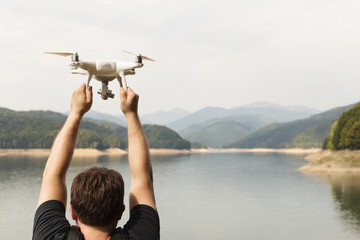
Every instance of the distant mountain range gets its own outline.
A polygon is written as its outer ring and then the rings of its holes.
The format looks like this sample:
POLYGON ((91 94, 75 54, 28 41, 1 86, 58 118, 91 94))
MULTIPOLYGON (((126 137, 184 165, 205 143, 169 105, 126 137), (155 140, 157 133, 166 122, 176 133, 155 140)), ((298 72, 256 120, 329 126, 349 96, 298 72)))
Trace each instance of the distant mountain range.
POLYGON ((169 111, 160 110, 156 112, 149 114, 143 115, 141 116, 141 120, 143 123, 156 124, 163 125, 167 125, 172 122, 184 117, 190 114, 190 113, 186 111, 179 108, 174 109, 169 111))
POLYGON ((193 142, 200 142, 205 144, 210 147, 221 147, 225 144, 232 142, 239 139, 240 137, 245 136, 255 130, 261 127, 269 124, 274 122, 274 120, 269 118, 264 117, 260 115, 237 115, 233 116, 219 118, 213 118, 197 124, 193 124, 185 129, 179 131, 179 134, 184 138, 189 140, 193 142))
POLYGON ((221 118, 233 116, 261 116, 267 119, 271 119, 275 122, 285 122, 308 117, 320 111, 308 108, 301 106, 284 106, 270 103, 266 102, 259 102, 253 104, 241 106, 236 108, 227 109, 218 107, 207 107, 188 115, 170 123, 165 125, 176 131, 182 130, 194 124, 198 124, 205 121, 215 118, 221 118))
MULTIPOLYGON (((182 130, 190 126, 190 125, 200 123, 215 118, 219 118, 237 116, 245 116, 249 115, 254 116, 261 116, 270 119, 274 122, 285 122, 308 117, 321 111, 302 106, 286 106, 265 102, 256 102, 256 103, 240 106, 241 107, 227 109, 218 107, 206 107, 192 113, 179 108, 168 111, 160 110, 153 113, 142 115, 140 116, 142 123, 164 125, 176 131, 182 130)), ((101 120, 113 122, 122 125, 126 125, 125 117, 121 114, 113 115, 90 110, 85 116, 85 118, 90 118, 94 120, 101 120)))

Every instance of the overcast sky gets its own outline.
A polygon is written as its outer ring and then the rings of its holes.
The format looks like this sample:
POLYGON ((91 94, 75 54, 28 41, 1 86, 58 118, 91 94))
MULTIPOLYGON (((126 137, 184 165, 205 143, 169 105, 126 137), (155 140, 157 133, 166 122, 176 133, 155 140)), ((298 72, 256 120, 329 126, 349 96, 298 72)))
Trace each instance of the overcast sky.
MULTIPOLYGON (((302 105, 321 110, 354 103, 360 100, 360 13, 360 0, 252 0, 224 0, 220 1, 198 0, 161 0, 121 1, 117 0, 57 1, 35 0, 31 1, 1 0, 0 5, 0 82, 0 106, 18 110, 43 109, 63 112, 69 110, 71 93, 86 80, 86 76, 70 74, 69 58, 43 54, 44 51, 78 51, 82 60, 98 60, 103 59, 133 61, 134 57, 120 51, 126 50, 154 58, 156 62, 149 62, 133 76, 127 76, 128 83, 140 96, 140 114, 150 113, 161 109, 168 110, 179 108, 192 112, 207 106, 230 108, 259 101, 267 101, 284 105, 302 105)), ((92 80, 94 92, 93 110, 119 115, 119 87, 117 81, 110 82, 109 87, 116 94, 115 99, 102 100, 96 92, 101 86, 100 82, 92 80)))

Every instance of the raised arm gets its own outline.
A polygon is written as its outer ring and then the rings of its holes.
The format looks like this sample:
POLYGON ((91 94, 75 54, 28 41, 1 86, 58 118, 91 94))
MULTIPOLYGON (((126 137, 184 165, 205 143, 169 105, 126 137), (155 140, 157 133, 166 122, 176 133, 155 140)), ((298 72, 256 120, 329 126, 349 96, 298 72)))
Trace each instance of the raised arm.
POLYGON ((120 91, 121 103, 121 108, 127 120, 128 130, 128 155, 131 174, 131 182, 129 199, 130 211, 135 205, 144 204, 150 206, 156 210, 155 195, 154 196, 153 181, 152 168, 150 160, 149 151, 145 135, 142 129, 137 110, 139 96, 129 87, 126 93, 122 87, 120 91))
POLYGON ((82 84, 80 88, 73 93, 71 104, 71 111, 63 127, 57 136, 53 144, 52 149, 44 170, 42 184, 38 202, 38 207, 42 203, 48 200, 60 200, 66 208, 67 194, 65 177, 73 155, 76 139, 81 121, 84 114, 91 108, 92 102, 92 90, 90 86, 87 90, 85 84, 82 84))

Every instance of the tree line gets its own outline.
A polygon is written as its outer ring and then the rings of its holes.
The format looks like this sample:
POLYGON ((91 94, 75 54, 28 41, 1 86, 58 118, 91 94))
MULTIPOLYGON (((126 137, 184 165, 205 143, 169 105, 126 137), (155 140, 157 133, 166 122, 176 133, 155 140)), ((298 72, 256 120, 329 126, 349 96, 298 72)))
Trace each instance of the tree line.
POLYGON ((324 140, 323 148, 327 149, 340 150, 345 149, 356 150, 360 149, 360 102, 352 108, 344 112, 335 122, 332 126, 329 136, 324 140))
MULTIPOLYGON (((3 108, 0 108, 0 148, 11 149, 49 148, 51 148, 53 141, 66 120, 66 116, 62 114, 49 111, 36 111, 18 112, 3 108)), ((81 124, 76 144, 76 148, 92 148, 99 149, 116 148, 127 149, 127 130, 125 127, 112 123, 101 121, 83 120, 81 124)), ((155 125, 143 125, 144 132, 148 140, 149 147, 154 148, 190 149, 190 142, 182 138, 175 132, 167 127, 155 125)))

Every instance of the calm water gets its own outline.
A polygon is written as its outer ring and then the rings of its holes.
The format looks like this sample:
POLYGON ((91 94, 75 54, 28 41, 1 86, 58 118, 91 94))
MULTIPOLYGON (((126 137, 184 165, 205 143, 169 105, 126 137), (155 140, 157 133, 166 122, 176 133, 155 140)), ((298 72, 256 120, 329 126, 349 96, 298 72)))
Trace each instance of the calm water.
MULTIPOLYGON (((305 164, 302 156, 293 156, 276 154, 213 153, 211 154, 193 154, 185 156, 152 157, 154 172, 156 197, 161 220, 161 239, 226 239, 267 240, 298 239, 317 240, 360 239, 360 176, 314 176, 297 171, 297 168, 305 164)), ((40 186, 42 173, 46 159, 11 157, 13 158, 0 158, 0 239, 30 239, 32 230, 32 222, 40 186)), ((116 169, 122 173, 128 189, 129 175, 127 156, 120 158, 101 157, 94 159, 77 159, 71 166, 68 176, 68 185, 76 173, 93 165, 103 166, 116 169)), ((124 220, 118 225, 124 225, 124 220)))

